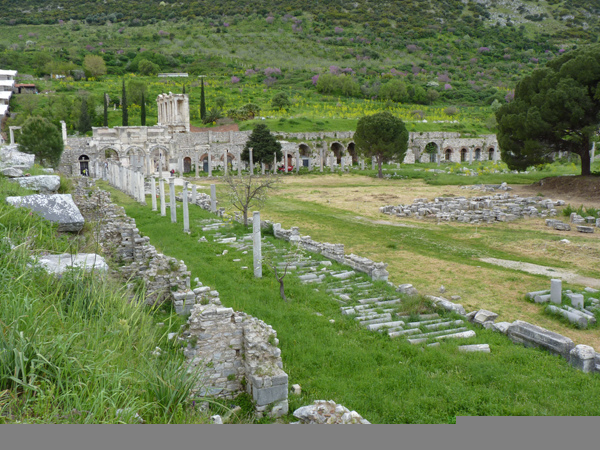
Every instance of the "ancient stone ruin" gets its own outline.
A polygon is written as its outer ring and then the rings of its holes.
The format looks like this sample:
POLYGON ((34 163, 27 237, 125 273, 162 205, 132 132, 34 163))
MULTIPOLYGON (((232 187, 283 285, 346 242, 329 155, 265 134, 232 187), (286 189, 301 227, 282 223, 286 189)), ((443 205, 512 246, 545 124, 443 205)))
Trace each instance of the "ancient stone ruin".
POLYGON ((516 195, 511 196, 507 193, 498 193, 493 195, 472 197, 473 198, 459 197, 437 197, 431 202, 424 198, 416 199, 412 204, 394 206, 390 205, 381 207, 380 213, 401 217, 429 218, 434 217, 439 221, 454 221, 468 223, 484 223, 505 222, 523 218, 556 216, 557 212, 555 207, 564 205, 564 201, 560 200, 542 199, 538 197, 520 197, 516 195))

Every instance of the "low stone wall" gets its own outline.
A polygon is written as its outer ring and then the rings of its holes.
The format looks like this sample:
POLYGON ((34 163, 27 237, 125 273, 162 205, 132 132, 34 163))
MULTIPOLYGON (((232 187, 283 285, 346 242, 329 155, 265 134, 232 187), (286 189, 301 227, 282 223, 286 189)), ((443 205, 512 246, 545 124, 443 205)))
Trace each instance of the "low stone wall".
POLYGON ((310 252, 320 254, 327 258, 351 267, 356 271, 368 274, 374 281, 388 281, 389 272, 386 269, 388 264, 381 262, 377 263, 367 258, 358 256, 353 254, 347 255, 344 254, 344 244, 339 244, 323 243, 312 240, 309 236, 300 236, 298 227, 293 227, 288 230, 283 229, 279 223, 273 225, 274 237, 292 242, 296 242, 300 247, 310 252))
POLYGON ((135 220, 127 216, 123 208, 112 203, 108 192, 94 188, 94 180, 86 177, 76 180, 76 192, 73 197, 87 221, 91 222, 95 239, 107 255, 124 264, 111 272, 129 281, 143 280, 146 288, 146 301, 149 305, 172 300, 178 313, 191 313, 188 323, 189 327, 183 337, 189 341, 185 352, 190 368, 203 371, 202 384, 196 388, 201 395, 214 395, 222 397, 234 397, 244 390, 253 396, 258 414, 267 411, 276 416, 288 414, 288 377, 282 368, 281 353, 275 331, 261 320, 222 306, 217 291, 198 283, 195 289, 190 290, 190 274, 184 262, 159 253, 150 243, 148 237, 142 237, 135 225, 135 220))

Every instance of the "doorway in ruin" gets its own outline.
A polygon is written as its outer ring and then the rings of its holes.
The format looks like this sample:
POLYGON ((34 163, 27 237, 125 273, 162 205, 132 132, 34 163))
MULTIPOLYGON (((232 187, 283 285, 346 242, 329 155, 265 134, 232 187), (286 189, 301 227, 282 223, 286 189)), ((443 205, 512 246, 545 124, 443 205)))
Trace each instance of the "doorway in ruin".
POLYGON ((447 148, 445 151, 445 161, 449 162, 451 161, 452 153, 453 152, 451 148, 447 148))
POLYGON ((347 150, 348 154, 352 157, 352 164, 358 164, 358 156, 355 148, 355 144, 356 143, 352 142, 348 144, 347 150))
POLYGON ((463 162, 467 161, 467 157, 468 151, 466 148, 462 148, 461 151, 461 162, 463 162))
POLYGON ((184 173, 188 173, 192 172, 192 161, 190 157, 185 157, 183 160, 183 171, 184 173))
POLYGON ((492 161, 496 158, 494 158, 495 154, 495 149, 492 147, 491 146, 488 150, 488 160, 492 161))
POLYGON ((475 151, 475 155, 474 157, 476 161, 480 161, 481 159, 481 149, 479 148, 478 147, 475 151))
POLYGON ((299 152, 301 160, 301 166, 304 167, 308 168, 310 165, 310 157, 312 152, 308 146, 308 145, 304 144, 300 144, 299 147, 299 152))
POLYGON ((119 160, 118 152, 115 150, 111 148, 108 148, 104 150, 105 159, 108 160, 116 162, 120 161, 119 160))
POLYGON ((339 143, 335 142, 331 144, 331 151, 333 152, 338 165, 341 165, 341 160, 343 156, 344 149, 342 145, 339 143))
POLYGON ((437 156, 439 148, 437 144, 433 142, 429 142, 425 147, 425 153, 429 154, 430 158, 430 162, 436 162, 437 160, 437 156))
POLYGON ((82 155, 78 158, 80 167, 79 169, 81 175, 89 176, 89 164, 90 160, 88 156, 86 155, 82 155))

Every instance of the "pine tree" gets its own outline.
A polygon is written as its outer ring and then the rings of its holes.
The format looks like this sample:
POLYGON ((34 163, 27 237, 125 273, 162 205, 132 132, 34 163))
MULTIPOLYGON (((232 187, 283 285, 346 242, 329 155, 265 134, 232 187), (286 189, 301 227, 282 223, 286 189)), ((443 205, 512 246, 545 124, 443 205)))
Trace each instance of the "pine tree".
POLYGON ((87 100, 84 96, 81 103, 81 108, 78 126, 78 131, 82 134, 84 134, 92 129, 91 119, 89 113, 87 100))
POLYGON ((200 102, 201 102, 200 108, 200 112, 201 120, 204 120, 206 116, 206 110, 205 95, 203 79, 201 79, 201 98, 200 102))
POLYGON ((122 95, 122 99, 121 103, 122 109, 122 126, 128 126, 128 114, 127 105, 126 92, 125 83, 123 79, 122 95))
POLYGON ((106 93, 104 93, 103 100, 103 125, 104 127, 108 127, 108 97, 106 93))
POLYGON ((141 126, 146 126, 146 110, 144 93, 142 91, 141 104, 141 126))

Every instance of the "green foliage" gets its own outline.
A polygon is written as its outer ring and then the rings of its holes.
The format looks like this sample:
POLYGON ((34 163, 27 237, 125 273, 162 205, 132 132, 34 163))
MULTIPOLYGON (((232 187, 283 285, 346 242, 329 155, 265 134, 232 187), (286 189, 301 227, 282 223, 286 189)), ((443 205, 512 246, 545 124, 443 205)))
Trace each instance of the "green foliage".
POLYGON ((496 113, 498 124, 498 140, 502 150, 502 158, 511 169, 523 170, 530 166, 547 162, 553 153, 560 151, 575 153, 581 157, 582 164, 581 175, 590 175, 590 157, 591 139, 596 134, 600 120, 600 45, 595 44, 572 51, 555 60, 548 62, 545 67, 538 69, 520 81, 516 88, 514 100, 500 108, 496 113))
POLYGON ((146 59, 143 59, 138 62, 138 71, 140 75, 148 76, 152 75, 156 75, 160 70, 160 66, 146 59))
POLYGON ((106 65, 104 60, 101 56, 88 54, 84 57, 83 66, 85 70, 91 77, 98 78, 106 74, 107 70, 106 65))
POLYGON ((90 115, 89 115, 87 99, 84 97, 81 102, 81 109, 79 121, 78 126, 78 130, 82 135, 92 130, 92 125, 90 115))
POLYGON ((398 118, 387 112, 381 112, 359 119, 354 137, 355 142, 358 152, 368 158, 376 157, 379 169, 379 178, 383 178, 382 171, 382 164, 387 161, 394 158, 398 161, 403 161, 404 156, 408 147, 408 132, 403 122, 398 118))
POLYGON ((574 208, 569 204, 562 209, 562 214, 567 217, 568 217, 574 212, 583 217, 587 217, 589 216, 596 217, 600 217, 600 209, 592 207, 587 207, 587 208, 582 205, 578 208, 574 208))
POLYGON ((64 147, 61 133, 56 126, 46 119, 38 116, 28 118, 22 128, 22 132, 18 138, 19 148, 23 153, 35 154, 35 160, 43 165, 56 168, 58 166, 64 147))
POLYGON ((215 122, 219 119, 223 117, 223 111, 219 107, 215 106, 208 111, 205 117, 202 121, 205 124, 215 122))
POLYGON ((144 93, 142 93, 141 102, 141 110, 140 112, 141 126, 146 126, 146 105, 144 93))
POLYGON ((288 109, 291 105, 291 103, 287 95, 283 92, 278 92, 271 100, 271 106, 276 109, 282 110, 283 109, 288 109))
POLYGON ((200 109, 200 117, 203 122, 206 117, 206 102, 205 97, 204 80, 205 79, 201 78, 201 88, 200 109))
POLYGON ((281 145, 279 142, 271 133, 266 125, 262 124, 257 124, 254 128, 241 154, 241 160, 249 162, 249 149, 253 148, 253 160, 254 164, 264 163, 268 164, 273 163, 274 153, 279 161, 282 157, 281 145))
POLYGON ((126 89, 127 101, 128 105, 133 105, 133 104, 141 106, 143 98, 148 95, 148 88, 146 82, 143 80, 133 78, 128 81, 126 89))

